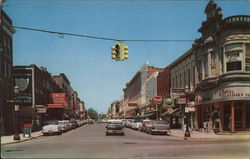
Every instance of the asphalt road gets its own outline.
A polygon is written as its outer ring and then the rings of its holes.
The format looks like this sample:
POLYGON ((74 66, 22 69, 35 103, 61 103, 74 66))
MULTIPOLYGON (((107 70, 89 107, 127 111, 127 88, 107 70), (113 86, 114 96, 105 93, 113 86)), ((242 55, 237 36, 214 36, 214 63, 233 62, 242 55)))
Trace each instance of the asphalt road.
POLYGON ((57 136, 44 136, 24 142, 15 144, 2 146, 1 149, 2 158, 87 158, 94 159, 92 158, 123 159, 131 159, 135 158, 142 159, 167 159, 172 158, 177 159, 181 158, 190 159, 245 159, 250 159, 250 141, 238 140, 240 141, 192 141, 188 140, 188 141, 169 136, 150 135, 126 128, 125 132, 125 136, 105 136, 105 124, 95 124, 93 125, 86 125, 57 136))

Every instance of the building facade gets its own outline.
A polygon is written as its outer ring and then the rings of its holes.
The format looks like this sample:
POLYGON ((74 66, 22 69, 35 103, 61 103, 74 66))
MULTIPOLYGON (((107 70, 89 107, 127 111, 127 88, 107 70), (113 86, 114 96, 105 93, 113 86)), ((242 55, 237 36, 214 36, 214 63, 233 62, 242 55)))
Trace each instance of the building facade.
POLYGON ((14 103, 8 102, 6 101, 9 100, 13 100, 14 98, 14 92, 13 77, 12 73, 13 65, 13 45, 12 41, 13 35, 16 31, 11 27, 12 25, 12 21, 6 13, 2 10, 0 12, 0 43, 0 108, 1 112, 0 117, 1 131, 1 135, 11 133, 15 130, 12 129, 14 128, 13 124, 14 103))
POLYGON ((40 67, 40 68, 33 64, 34 65, 24 66, 14 66, 13 73, 14 81, 14 85, 18 86, 20 91, 16 96, 17 101, 18 99, 19 110, 18 114, 19 122, 19 129, 22 130, 23 125, 26 124, 33 124, 33 129, 37 129, 41 128, 46 117, 45 114, 47 111, 47 104, 51 103, 50 102, 50 95, 51 93, 59 90, 59 86, 55 83, 50 73, 44 67, 40 67), (46 110, 42 112, 38 111, 40 109, 41 111, 41 108, 45 110, 46 110))
POLYGON ((197 74, 196 79, 196 94, 195 98, 196 106, 196 118, 199 128, 215 129, 217 131, 230 131, 232 132, 244 130, 250 130, 250 15, 238 15, 225 18, 222 18, 222 11, 214 1, 210 1, 205 10, 207 18, 202 24, 201 28, 198 31, 202 33, 202 37, 196 40, 193 46, 193 49, 196 60, 196 70, 197 74))

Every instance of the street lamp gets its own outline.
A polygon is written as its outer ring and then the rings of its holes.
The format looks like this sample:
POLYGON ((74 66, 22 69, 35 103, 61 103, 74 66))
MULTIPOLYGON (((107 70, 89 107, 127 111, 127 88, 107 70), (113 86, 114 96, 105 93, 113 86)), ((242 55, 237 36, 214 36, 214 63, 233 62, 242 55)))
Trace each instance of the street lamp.
POLYGON ((14 112, 15 122, 14 127, 15 125, 15 131, 14 140, 20 140, 20 138, 18 130, 18 124, 17 115, 17 111, 19 111, 19 105, 15 103, 17 103, 17 99, 16 96, 19 92, 20 91, 18 86, 16 85, 14 88, 14 104, 15 102, 14 107, 14 112))
MULTIPOLYGON (((185 119, 186 123, 186 128, 185 132, 184 137, 191 137, 191 135, 189 129, 189 112, 186 113, 186 111, 185 111, 186 121, 185 119)), ((184 89, 184 92, 186 96, 187 102, 186 101, 186 106, 184 107, 187 107, 187 103, 189 100, 189 93, 190 95, 189 87, 186 85, 184 89)))

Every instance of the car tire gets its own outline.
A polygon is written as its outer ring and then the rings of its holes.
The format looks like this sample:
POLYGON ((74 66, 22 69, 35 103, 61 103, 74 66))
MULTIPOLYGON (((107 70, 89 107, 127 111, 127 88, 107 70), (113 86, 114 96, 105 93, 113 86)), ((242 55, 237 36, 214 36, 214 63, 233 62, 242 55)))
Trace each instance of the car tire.
POLYGON ((150 128, 149 133, 151 135, 153 135, 152 130, 150 128))
POLYGON ((106 136, 109 136, 109 133, 106 133, 106 136))

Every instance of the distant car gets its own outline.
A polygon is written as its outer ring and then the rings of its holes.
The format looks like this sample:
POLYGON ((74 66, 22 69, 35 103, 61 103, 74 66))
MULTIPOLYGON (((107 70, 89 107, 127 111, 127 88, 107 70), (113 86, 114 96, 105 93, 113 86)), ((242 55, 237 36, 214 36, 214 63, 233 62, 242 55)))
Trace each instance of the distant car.
POLYGON ((124 128, 122 120, 109 120, 107 121, 106 132, 106 136, 108 136, 110 134, 116 134, 125 135, 124 132, 124 128))
POLYGON ((100 120, 99 118, 96 123, 99 124, 103 123, 102 122, 101 118, 100 120))
POLYGON ((137 130, 138 130, 140 125, 141 125, 143 120, 141 119, 135 119, 131 124, 131 128, 137 130))
POLYGON ((45 135, 60 134, 58 135, 62 134, 62 127, 57 120, 51 120, 53 121, 48 121, 48 125, 43 126, 42 131, 42 132, 45 137, 45 135))
POLYGON ((144 132, 145 132, 146 124, 150 122, 152 120, 146 119, 144 120, 143 120, 141 124, 139 126, 138 130, 144 132))
POLYGON ((154 134, 170 134, 171 130, 170 129, 170 124, 163 120, 154 120, 150 121, 147 125, 146 123, 146 133, 151 134, 151 135, 154 134))

